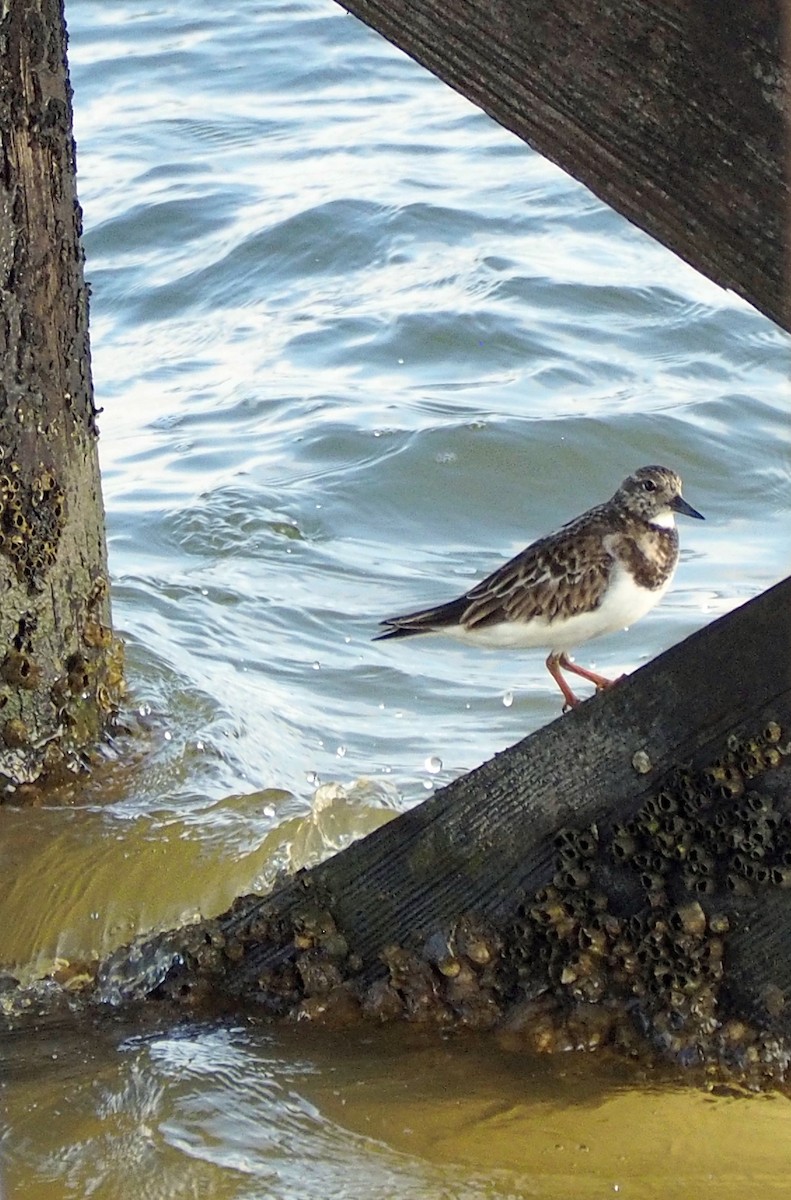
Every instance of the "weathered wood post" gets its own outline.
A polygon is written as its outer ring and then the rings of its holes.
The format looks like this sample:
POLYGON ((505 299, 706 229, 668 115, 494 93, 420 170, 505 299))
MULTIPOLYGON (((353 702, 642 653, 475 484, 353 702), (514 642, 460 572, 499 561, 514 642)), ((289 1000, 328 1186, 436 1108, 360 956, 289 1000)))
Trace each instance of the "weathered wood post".
POLYGON ((80 211, 76 196, 74 148, 63 7, 59 0, 27 0, 0 9, 0 353, 0 785, 10 789, 75 767, 81 751, 95 742, 116 707, 122 685, 121 650, 111 631, 106 552, 88 338, 88 296, 83 274, 80 211))

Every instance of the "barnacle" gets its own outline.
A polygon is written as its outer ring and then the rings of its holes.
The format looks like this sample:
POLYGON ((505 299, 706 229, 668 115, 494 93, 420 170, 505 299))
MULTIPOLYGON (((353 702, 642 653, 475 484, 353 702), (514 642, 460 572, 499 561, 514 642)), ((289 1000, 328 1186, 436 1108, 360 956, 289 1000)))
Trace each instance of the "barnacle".
POLYGON ((312 948, 299 955, 296 961, 296 967, 306 996, 325 996, 342 983, 343 979, 341 972, 335 961, 331 958, 320 948, 312 948))
POLYGON ((709 895, 714 894, 717 890, 717 886, 715 880, 709 876, 696 876, 689 886, 691 891, 698 895, 709 895))
POLYGON ((454 939, 457 951, 477 966, 488 966, 502 949, 501 939, 494 927, 474 914, 462 914, 454 930, 454 939))
POLYGON ((752 895, 752 889, 746 878, 742 875, 730 869, 725 876, 725 883, 726 887, 733 895, 740 896, 747 896, 752 895))
POLYGON ((436 968, 443 975, 450 978, 459 975, 463 964, 452 948, 446 935, 440 931, 435 931, 425 942, 422 953, 425 960, 436 968))
POLYGON ((29 745, 29 734, 28 729, 24 722, 19 718, 12 718, 4 723, 2 730, 3 739, 6 745, 11 748, 21 748, 29 745))
POLYGON ((571 865, 555 874, 553 881, 556 887, 571 890, 582 890, 590 883, 590 872, 578 865, 571 865))
POLYGON ((107 626, 98 621, 92 619, 88 619, 83 626, 82 635, 82 639, 85 645, 93 649, 102 648, 107 648, 112 644, 113 638, 112 630, 107 626))
POLYGON ((29 690, 35 687, 40 677, 41 671, 29 654, 9 649, 0 665, 0 675, 7 682, 17 687, 29 690))
POLYGON ((705 851, 698 845, 692 845, 689 849, 686 858, 689 870, 699 873, 708 875, 713 873, 715 864, 712 855, 705 851))
POLYGON ((637 842, 634 836, 624 828, 622 827, 613 835, 610 845, 612 855, 618 860, 624 862, 633 859, 637 851, 637 842))
POLYGON ((692 901, 679 907, 670 915, 670 925, 672 929, 679 930, 697 937, 702 937, 706 929, 706 914, 698 901, 692 901))

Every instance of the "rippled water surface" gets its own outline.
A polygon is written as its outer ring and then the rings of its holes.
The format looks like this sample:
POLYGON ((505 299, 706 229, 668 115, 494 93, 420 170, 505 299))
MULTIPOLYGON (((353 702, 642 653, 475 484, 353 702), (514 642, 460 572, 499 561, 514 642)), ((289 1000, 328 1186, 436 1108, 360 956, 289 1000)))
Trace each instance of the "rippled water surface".
MULTIPOLYGON (((681 471, 687 497, 708 519, 682 526, 683 559, 670 596, 636 628, 587 647, 583 659, 609 674, 630 670, 787 573, 789 515, 788 338, 747 306, 699 276, 327 0, 151 4, 74 0, 67 4, 88 277, 92 284, 92 337, 116 622, 127 641, 133 703, 151 723, 152 751, 72 808, 3 813, 5 889, 0 901, 0 959, 23 973, 117 946, 136 931, 223 909, 235 895, 346 843, 558 714, 559 700, 539 653, 478 653, 441 641, 371 644, 378 618, 455 595, 525 543, 607 496, 634 466, 663 461, 681 471)), ((785 1101, 742 1101, 643 1088, 611 1068, 531 1063, 476 1044, 465 1051, 378 1037, 336 1045, 308 1034, 206 1031, 83 1045, 54 1030, 44 1049, 20 1041, 9 1097, 8 1170, 30 1196, 585 1196, 731 1194, 762 1166, 766 1196, 791 1166, 785 1101), (693 1161, 690 1120, 716 1152, 693 1161)))

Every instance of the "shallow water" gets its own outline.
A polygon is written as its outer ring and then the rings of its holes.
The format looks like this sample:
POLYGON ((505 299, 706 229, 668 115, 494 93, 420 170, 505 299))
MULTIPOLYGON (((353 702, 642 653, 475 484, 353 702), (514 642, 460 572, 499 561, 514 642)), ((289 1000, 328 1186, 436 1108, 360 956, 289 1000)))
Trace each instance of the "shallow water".
POLYGON ((16 1047, 6 1109, 9 1124, 6 1179, 11 1194, 40 1197, 216 1197, 222 1200, 392 1200, 509 1200, 524 1197, 590 1200, 614 1196, 684 1200, 695 1195, 741 1200, 748 1195, 787 1196, 789 1101, 776 1095, 754 1096, 685 1087, 625 1064, 582 1055, 537 1059, 473 1036, 450 1040, 404 1028, 335 1035, 305 1027, 260 1031, 238 1026, 124 1036, 108 1027, 89 1041, 57 1028, 16 1047))
MULTIPOLYGON (((587 646, 582 659, 610 674, 630 670, 787 573, 789 508, 788 338, 752 309, 696 274, 327 0, 216 5, 209 14, 176 0, 152 6, 72 0, 68 12, 96 385, 116 624, 127 640, 133 701, 151 727, 151 754, 96 784, 77 806, 1 814, 3 827, 0 959, 23 974, 48 969, 56 958, 100 954, 142 930, 222 910, 237 893, 268 885, 278 869, 316 860, 557 715, 560 702, 539 653, 485 654, 440 641, 371 644, 378 618, 452 596, 530 540, 605 497, 635 465, 665 461, 684 475, 686 496, 708 519, 682 525, 683 560, 669 597, 634 629, 587 646)), ((384 1035, 339 1045, 300 1031, 203 1031, 86 1045, 53 1031, 46 1055, 20 1035, 11 1048, 5 1147, 14 1180, 25 1195, 384 1195, 418 1196, 605 1195, 618 1184, 628 1196, 685 1194, 761 1175, 767 1195, 788 1172, 785 1101, 740 1101, 641 1086, 612 1068, 423 1045, 384 1035), (687 1139, 687 1121, 704 1131, 711 1158, 698 1158, 687 1139), (580 1071, 598 1100, 579 1106, 580 1071)))

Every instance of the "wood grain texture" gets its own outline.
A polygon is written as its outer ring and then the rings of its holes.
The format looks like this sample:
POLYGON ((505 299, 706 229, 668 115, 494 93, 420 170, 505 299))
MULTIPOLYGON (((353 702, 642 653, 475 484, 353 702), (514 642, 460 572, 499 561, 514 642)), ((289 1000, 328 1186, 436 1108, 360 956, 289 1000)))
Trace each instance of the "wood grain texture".
POLYGON ((732 289, 786 329, 791 329, 791 301, 785 283, 789 193, 786 166, 788 84, 782 60, 781 0, 597 0, 362 0, 339 0, 340 4, 591 189, 606 202, 723 287, 732 289))

